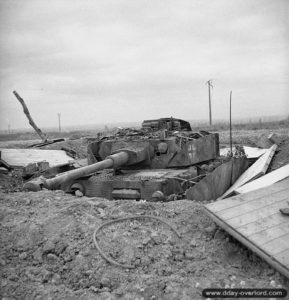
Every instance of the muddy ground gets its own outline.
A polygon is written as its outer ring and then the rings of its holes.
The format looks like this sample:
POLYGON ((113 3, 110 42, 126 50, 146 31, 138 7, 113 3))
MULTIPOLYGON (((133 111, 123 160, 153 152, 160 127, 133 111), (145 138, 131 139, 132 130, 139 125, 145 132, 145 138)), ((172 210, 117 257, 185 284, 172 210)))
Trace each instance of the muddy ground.
MULTIPOLYGON (((204 288, 215 287, 252 287, 256 288, 283 287, 289 291, 289 281, 277 272, 261 259, 214 224, 204 211, 203 204, 195 201, 182 200, 166 203, 155 203, 143 201, 110 201, 98 198, 77 197, 60 191, 21 192, 21 173, 14 171, 9 175, 0 175, 0 216, 1 226, 0 237, 1 241, 0 258, 1 285, 0 294, 2 300, 23 299, 179 299, 202 299, 201 293, 204 288), (113 265, 104 259, 94 245, 93 234, 97 227, 107 221, 135 215, 146 215, 159 217, 173 226, 181 234, 180 238, 166 225, 156 220, 146 219, 129 220, 107 226, 97 234, 97 240, 102 251, 111 258, 120 263, 132 265, 132 269, 113 265)), ((269 167, 273 170, 289 162, 289 140, 283 142, 269 167)))

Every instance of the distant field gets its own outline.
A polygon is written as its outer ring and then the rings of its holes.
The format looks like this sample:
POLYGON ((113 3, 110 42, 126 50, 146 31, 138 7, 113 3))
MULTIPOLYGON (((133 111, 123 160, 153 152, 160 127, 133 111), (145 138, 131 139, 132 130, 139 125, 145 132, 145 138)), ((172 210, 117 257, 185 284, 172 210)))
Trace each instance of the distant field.
MULTIPOLYGON (((232 138, 233 144, 238 144, 242 145, 255 146, 255 142, 259 139, 262 134, 264 134, 267 136, 271 133, 275 133, 283 136, 287 136, 288 138, 289 132, 289 128, 281 128, 277 129, 269 129, 247 130, 233 130, 232 133, 232 138)), ((230 142, 230 135, 229 130, 224 130, 226 131, 218 131, 220 139, 220 144, 229 144, 230 142)))
MULTIPOLYGON (((234 124, 232 127, 233 144, 253 145, 255 141, 263 134, 269 135, 269 134, 274 132, 279 134, 288 136, 289 132, 289 119, 271 122, 259 122, 243 124, 234 124)), ((0 134, 0 147, 5 147, 3 148, 18 146, 23 147, 37 142, 41 140, 36 133, 32 131, 26 132, 17 132, 10 134, 0 134)), ((220 144, 229 144, 229 123, 219 123, 212 126, 192 126, 194 132, 195 131, 204 130, 212 132, 218 132, 220 136, 220 144)), ((88 136, 95 137, 99 131, 95 130, 74 130, 76 131, 64 132, 46 132, 50 138, 64 138, 77 139, 88 136)))

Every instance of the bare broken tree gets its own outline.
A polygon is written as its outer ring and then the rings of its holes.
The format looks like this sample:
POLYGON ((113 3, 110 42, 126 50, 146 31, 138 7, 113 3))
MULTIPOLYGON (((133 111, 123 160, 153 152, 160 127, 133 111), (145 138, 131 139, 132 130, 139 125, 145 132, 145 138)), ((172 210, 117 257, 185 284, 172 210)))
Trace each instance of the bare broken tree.
POLYGON ((13 91, 13 93, 21 104, 23 108, 24 113, 28 119, 29 121, 29 123, 40 137, 45 144, 48 140, 48 136, 39 129, 33 120, 26 105, 24 101, 19 95, 16 91, 13 91))

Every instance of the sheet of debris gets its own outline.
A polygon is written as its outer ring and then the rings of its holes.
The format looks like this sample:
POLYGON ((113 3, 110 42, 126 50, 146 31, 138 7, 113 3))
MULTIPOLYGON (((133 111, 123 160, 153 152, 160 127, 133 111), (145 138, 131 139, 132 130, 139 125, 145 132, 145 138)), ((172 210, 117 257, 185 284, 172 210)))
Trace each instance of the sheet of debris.
POLYGON ((6 149, 0 148, 1 156, 1 160, 2 160, 12 167, 26 167, 27 165, 44 161, 48 163, 50 167, 54 167, 68 164, 73 163, 74 159, 66 154, 66 152, 61 150, 49 150, 27 149, 6 149))

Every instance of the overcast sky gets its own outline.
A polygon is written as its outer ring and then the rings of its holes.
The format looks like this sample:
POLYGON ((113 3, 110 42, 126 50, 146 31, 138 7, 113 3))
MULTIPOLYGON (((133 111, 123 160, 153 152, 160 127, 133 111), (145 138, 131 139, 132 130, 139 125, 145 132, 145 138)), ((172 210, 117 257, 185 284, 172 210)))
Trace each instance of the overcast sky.
POLYGON ((135 121, 140 122, 144 119, 171 116, 191 120, 208 119, 208 90, 205 82, 213 77, 212 105, 213 119, 228 118, 229 92, 233 89, 233 118, 249 118, 273 115, 285 115, 289 112, 288 21, 289 0, 114 0, 20 0, 0 0, 0 129, 7 129, 9 123, 12 129, 30 127, 20 105, 12 93, 14 89, 24 98, 38 127, 57 126, 57 113, 61 113, 62 126, 70 125, 135 121))

